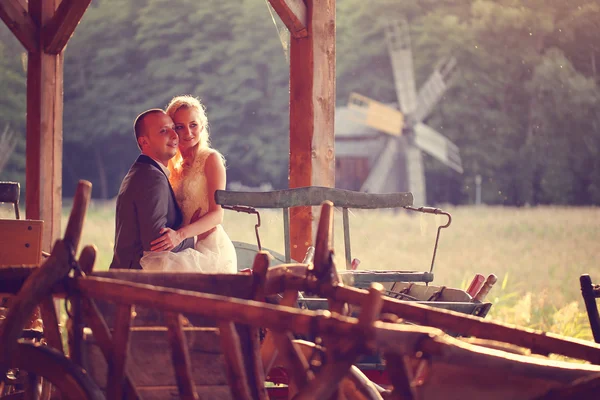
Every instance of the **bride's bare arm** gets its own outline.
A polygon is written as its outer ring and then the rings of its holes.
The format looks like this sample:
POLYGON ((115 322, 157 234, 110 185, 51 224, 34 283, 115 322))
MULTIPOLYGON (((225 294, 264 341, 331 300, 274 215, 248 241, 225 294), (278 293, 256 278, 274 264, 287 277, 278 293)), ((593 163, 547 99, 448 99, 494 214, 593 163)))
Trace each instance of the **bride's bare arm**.
POLYGON ((162 230, 163 235, 152 243, 152 251, 165 251, 170 250, 184 240, 188 238, 200 235, 212 229, 222 223, 224 213, 222 208, 216 203, 214 194, 216 190, 224 190, 226 186, 226 171, 222 159, 218 153, 214 152, 208 156, 205 165, 205 173, 207 184, 209 207, 208 212, 200 218, 186 226, 176 231, 166 228, 162 230))

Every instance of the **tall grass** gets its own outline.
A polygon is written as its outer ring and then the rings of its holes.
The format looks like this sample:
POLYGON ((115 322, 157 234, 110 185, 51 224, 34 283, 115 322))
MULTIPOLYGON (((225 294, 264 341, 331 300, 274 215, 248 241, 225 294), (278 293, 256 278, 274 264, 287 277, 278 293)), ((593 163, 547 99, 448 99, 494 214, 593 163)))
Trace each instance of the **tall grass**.
MULTIPOLYGON (((600 264, 596 256, 600 234, 600 208, 541 207, 531 208, 475 207, 454 207, 447 210, 453 215, 451 227, 442 230, 434 270, 435 277, 434 284, 464 288, 476 273, 488 274, 493 273, 499 277, 499 282, 492 290, 488 298, 493 304, 489 318, 581 338, 591 338, 578 283, 579 274, 588 273, 600 281, 600 264)), ((361 260, 360 269, 429 270, 437 226, 446 222, 445 217, 387 210, 379 211, 355 211, 350 214, 352 257, 361 260)), ((82 243, 96 245, 99 249, 97 269, 106 269, 111 261, 114 236, 114 202, 92 204, 85 224, 82 243)), ((282 212, 273 210, 261 211, 262 223, 260 230, 263 246, 284 253, 283 222, 282 212)), ((227 211, 224 225, 232 240, 255 243, 254 226, 256 217, 227 211)), ((345 266, 341 212, 336 212, 334 237, 338 269, 345 266)))

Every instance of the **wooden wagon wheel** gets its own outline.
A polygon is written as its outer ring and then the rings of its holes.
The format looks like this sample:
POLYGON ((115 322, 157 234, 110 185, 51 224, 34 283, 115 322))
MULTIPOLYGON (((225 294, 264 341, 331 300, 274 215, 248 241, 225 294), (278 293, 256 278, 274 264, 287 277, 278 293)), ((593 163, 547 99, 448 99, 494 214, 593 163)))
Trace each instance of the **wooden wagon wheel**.
MULTIPOLYGON (((42 376, 57 387, 73 390, 78 389, 72 393, 62 393, 65 397, 90 391, 90 384, 81 380, 77 372, 77 366, 62 354, 62 344, 58 324, 58 320, 52 297, 53 288, 67 277, 73 265, 75 251, 78 246, 91 193, 91 182, 80 181, 77 188, 72 209, 67 226, 64 239, 56 242, 50 257, 28 277, 18 294, 12 299, 9 310, 0 332, 0 376, 5 376, 9 370, 17 368, 22 372, 29 372, 28 376, 42 376), (24 327, 38 305, 40 304, 45 325, 44 335, 48 344, 57 350, 40 347, 31 347, 19 342, 24 327), (55 369, 66 373, 61 377, 54 374, 55 369), (73 364, 68 367, 66 363, 73 364), (30 355, 26 358, 23 354, 30 355), (68 386, 63 382, 68 381, 68 386)), ((35 389, 36 385, 26 385, 24 395, 28 398, 39 398, 40 393, 35 389)), ((99 391, 91 397, 71 397, 75 399, 101 399, 102 395, 99 391)), ((48 395, 46 391, 40 394, 48 395)))
POLYGON ((21 383, 15 386, 11 393, 5 393, 0 399, 6 400, 51 398, 55 389, 61 394, 60 399, 65 400, 104 400, 104 395, 86 372, 58 351, 48 346, 38 345, 27 343, 18 343, 16 351, 12 357, 10 365, 16 372, 21 383))
MULTIPOLYGON (((338 384, 338 394, 345 400, 378 400, 382 399, 380 393, 370 380, 369 381, 359 369, 353 366, 342 380, 338 384)), ((317 345, 309 341, 295 340, 294 345, 298 348, 305 359, 313 363, 323 363, 322 354, 317 345)), ((279 352, 273 364, 273 368, 281 368, 287 372, 289 367, 290 360, 279 352)), ((290 382, 288 394, 288 399, 293 399, 297 393, 298 389, 293 382, 290 382)))

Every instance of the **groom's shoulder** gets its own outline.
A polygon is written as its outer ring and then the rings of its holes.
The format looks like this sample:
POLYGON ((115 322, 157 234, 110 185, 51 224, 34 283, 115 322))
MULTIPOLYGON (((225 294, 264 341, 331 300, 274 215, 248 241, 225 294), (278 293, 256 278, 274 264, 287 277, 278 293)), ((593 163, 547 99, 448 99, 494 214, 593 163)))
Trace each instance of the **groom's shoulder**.
POLYGON ((126 191, 131 191, 138 192, 153 186, 162 185, 167 182, 166 178, 162 172, 155 167, 149 164, 137 162, 135 162, 131 167, 123 182, 123 189, 126 191))

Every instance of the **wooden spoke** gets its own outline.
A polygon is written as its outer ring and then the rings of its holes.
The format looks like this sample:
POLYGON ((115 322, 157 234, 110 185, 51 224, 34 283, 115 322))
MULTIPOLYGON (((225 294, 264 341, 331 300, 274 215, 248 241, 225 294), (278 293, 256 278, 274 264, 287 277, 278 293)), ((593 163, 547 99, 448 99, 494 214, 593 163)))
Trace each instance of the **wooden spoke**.
POLYGON ((27 373, 31 384, 26 392, 26 398, 35 398, 45 396, 51 383, 60 393, 63 400, 104 400, 105 398, 101 391, 85 371, 58 351, 47 346, 42 346, 25 343, 19 343, 15 354, 10 363, 11 368, 16 368, 27 373), (41 391, 39 386, 41 377, 42 386, 41 391))
POLYGON ((252 400, 251 392, 249 387, 241 349, 240 340, 233 322, 220 321, 218 324, 221 347, 226 359, 227 375, 232 394, 235 399, 246 400, 252 400))
POLYGON ((416 393, 412 383, 413 379, 412 372, 406 363, 404 356, 390 353, 385 355, 386 365, 386 369, 388 372, 394 388, 392 392, 392 398, 402 400, 413 400, 417 399, 416 393))
MULTIPOLYGON (((88 298, 84 298, 82 302, 83 310, 86 316, 86 320, 89 324, 95 339, 107 362, 113 359, 113 355, 114 349, 112 336, 106 323, 100 313, 94 301, 88 298)), ((129 375, 125 368, 125 389, 128 399, 141 399, 129 375)))
POLYGON ((109 368, 108 374, 107 393, 108 398, 113 399, 121 399, 123 395, 123 386, 127 356, 129 352, 129 339, 131 320, 131 313, 132 309, 131 305, 117 305, 113 335, 113 348, 111 360, 108 364, 109 368))
POLYGON ((196 400, 199 398, 192 378, 191 369, 191 364, 187 344, 187 340, 184 334, 182 326, 182 317, 180 313, 164 313, 165 320, 168 328, 168 336, 171 348, 172 359, 179 392, 182 400, 196 400))
POLYGON ((23 3, 18 0, 4 0, 0 2, 0 17, 28 52, 36 52, 39 47, 37 38, 38 34, 37 28, 33 22, 23 3))
POLYGON ((59 327, 59 322, 57 316, 54 300, 51 296, 46 296, 40 303, 41 316, 44 323, 44 336, 48 344, 52 347, 63 353, 64 353, 63 345, 59 327))
POLYGON ((44 50, 50 54, 58 54, 63 50, 92 0, 62 0, 59 5, 53 17, 45 25, 42 33, 44 50))

